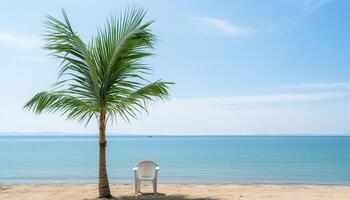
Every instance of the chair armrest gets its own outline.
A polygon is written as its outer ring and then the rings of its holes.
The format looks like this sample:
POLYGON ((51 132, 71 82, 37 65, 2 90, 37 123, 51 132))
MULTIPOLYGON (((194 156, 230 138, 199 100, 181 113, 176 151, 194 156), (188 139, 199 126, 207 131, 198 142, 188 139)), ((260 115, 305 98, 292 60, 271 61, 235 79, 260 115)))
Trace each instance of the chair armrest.
POLYGON ((155 171, 155 178, 154 176, 155 180, 156 182, 157 180, 159 170, 160 172, 160 167, 158 166, 156 166, 155 171))
POLYGON ((135 173, 134 174, 135 182, 137 179, 137 169, 139 168, 135 167, 131 170, 135 173))

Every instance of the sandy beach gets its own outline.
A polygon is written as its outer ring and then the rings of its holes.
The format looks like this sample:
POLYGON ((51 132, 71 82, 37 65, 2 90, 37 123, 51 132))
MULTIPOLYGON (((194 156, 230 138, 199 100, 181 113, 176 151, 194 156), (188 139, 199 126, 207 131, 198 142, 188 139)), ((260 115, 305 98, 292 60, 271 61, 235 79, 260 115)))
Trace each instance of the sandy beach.
MULTIPOLYGON (((346 200, 350 199, 350 186, 309 185, 263 185, 259 184, 249 185, 225 184, 198 185, 192 184, 159 184, 159 194, 156 196, 150 194, 152 188, 146 185, 142 186, 143 195, 136 197, 133 196, 133 185, 127 184, 112 184, 111 188, 114 199, 118 200, 127 199, 147 199, 151 200, 155 199, 174 200, 264 200, 266 199, 283 200, 346 200)), ((6 185, 0 185, 0 199, 17 200, 69 200, 89 200, 98 199, 97 185, 93 184, 36 184, 20 185, 14 184, 6 185)))

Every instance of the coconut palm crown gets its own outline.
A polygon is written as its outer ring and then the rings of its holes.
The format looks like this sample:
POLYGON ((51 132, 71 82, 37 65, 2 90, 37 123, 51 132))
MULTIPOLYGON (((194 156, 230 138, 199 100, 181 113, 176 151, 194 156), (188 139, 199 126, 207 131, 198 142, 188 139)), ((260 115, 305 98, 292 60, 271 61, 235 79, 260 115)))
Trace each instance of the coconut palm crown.
POLYGON ((122 12, 118 18, 114 17, 108 18, 104 27, 99 28, 96 36, 86 44, 73 29, 65 11, 61 10, 65 20, 61 21, 49 15, 44 23, 48 31, 44 38, 46 42, 44 48, 51 51, 51 55, 62 60, 59 73, 59 77, 52 90, 38 93, 27 102, 24 107, 38 114, 45 112, 56 112, 67 117, 67 119, 74 119, 87 124, 93 119, 97 119, 99 126, 99 191, 100 197, 111 197, 107 175, 105 154, 106 146, 106 124, 108 119, 115 120, 120 118, 128 121, 132 118, 137 118, 142 111, 146 111, 148 103, 157 99, 164 99, 168 97, 168 87, 171 82, 164 82, 160 80, 153 82, 148 81, 145 77, 150 75, 151 69, 140 61, 152 55, 149 51, 155 43, 155 36, 151 33, 150 25, 154 22, 150 21, 144 22, 145 10, 132 8, 122 12))

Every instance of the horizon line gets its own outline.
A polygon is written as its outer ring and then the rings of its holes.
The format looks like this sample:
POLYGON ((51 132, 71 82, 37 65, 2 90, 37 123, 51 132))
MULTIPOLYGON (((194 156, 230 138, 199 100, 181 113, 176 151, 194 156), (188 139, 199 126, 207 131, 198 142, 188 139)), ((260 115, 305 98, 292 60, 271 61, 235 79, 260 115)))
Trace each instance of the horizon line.
MULTIPOLYGON (((119 136, 123 137, 128 136, 133 137, 133 136, 137 137, 141 136, 145 137, 170 136, 180 136, 184 137, 189 136, 240 136, 263 136, 261 137, 268 136, 282 136, 280 137, 287 136, 321 136, 330 137, 335 136, 333 137, 342 136, 350 136, 350 133, 336 134, 320 134, 314 133, 286 134, 236 134, 232 133, 224 134, 195 134, 191 133, 187 134, 181 133, 175 134, 177 133, 165 134, 158 134, 136 133, 120 133, 112 132, 105 135, 110 136, 119 136)), ((43 131, 37 132, 18 132, 4 131, 0 131, 0 137, 3 136, 98 136, 98 133, 90 132, 84 132, 86 133, 78 132, 47 132, 43 131)))

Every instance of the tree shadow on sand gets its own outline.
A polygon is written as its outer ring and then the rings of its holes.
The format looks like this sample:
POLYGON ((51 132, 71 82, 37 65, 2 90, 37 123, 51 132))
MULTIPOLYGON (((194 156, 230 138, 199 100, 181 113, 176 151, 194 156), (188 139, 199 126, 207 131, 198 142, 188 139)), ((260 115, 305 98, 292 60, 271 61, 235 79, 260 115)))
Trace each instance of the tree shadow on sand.
MULTIPOLYGON (((143 193, 142 195, 136 196, 121 196, 109 198, 108 200, 218 200, 220 199, 209 197, 189 197, 185 195, 167 195, 163 193, 158 193, 157 195, 153 195, 153 193, 143 193)), ((99 199, 102 200, 106 200, 104 199, 99 199)))

